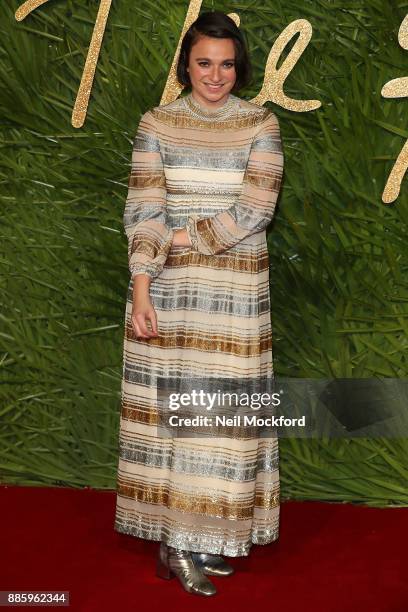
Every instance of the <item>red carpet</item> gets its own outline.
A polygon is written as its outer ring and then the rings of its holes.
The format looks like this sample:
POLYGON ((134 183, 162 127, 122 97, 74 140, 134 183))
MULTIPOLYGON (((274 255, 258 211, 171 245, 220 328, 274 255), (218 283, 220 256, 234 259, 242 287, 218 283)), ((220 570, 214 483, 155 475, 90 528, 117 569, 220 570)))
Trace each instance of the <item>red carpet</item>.
POLYGON ((185 593, 176 579, 165 581, 155 577, 155 560, 158 543, 145 541, 116 533, 113 529, 115 493, 61 488, 43 488, 4 486, 0 487, 1 521, 0 590, 62 590, 70 592, 70 610, 89 612, 103 611, 140 612, 179 610, 191 604, 197 610, 232 612, 236 610, 269 610, 278 612, 408 612, 407 558, 408 542, 408 508, 380 509, 354 505, 316 502, 283 502, 281 506, 281 533, 278 542, 265 546, 253 546, 250 557, 230 559, 237 571, 233 577, 212 579, 219 590, 217 595, 207 598, 185 593))

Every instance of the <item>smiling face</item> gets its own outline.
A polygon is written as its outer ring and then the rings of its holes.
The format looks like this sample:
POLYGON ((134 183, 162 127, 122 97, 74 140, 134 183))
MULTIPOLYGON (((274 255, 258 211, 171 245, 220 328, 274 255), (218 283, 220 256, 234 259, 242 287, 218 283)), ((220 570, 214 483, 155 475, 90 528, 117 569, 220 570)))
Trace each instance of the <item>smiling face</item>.
POLYGON ((228 98, 230 90, 232 89, 236 81, 235 58, 235 49, 232 39, 226 38, 216 38, 202 35, 195 44, 191 47, 189 59, 188 70, 192 86, 192 95, 199 103, 206 107, 214 109, 223 105, 228 98))

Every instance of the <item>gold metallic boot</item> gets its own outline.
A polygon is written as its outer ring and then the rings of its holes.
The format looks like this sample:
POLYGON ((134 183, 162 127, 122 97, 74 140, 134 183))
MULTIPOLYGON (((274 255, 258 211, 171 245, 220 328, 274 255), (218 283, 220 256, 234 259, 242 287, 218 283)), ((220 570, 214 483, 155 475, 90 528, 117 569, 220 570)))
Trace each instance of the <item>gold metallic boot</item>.
POLYGON ((210 580, 206 578, 199 567, 195 565, 190 552, 170 547, 161 541, 159 552, 156 575, 161 578, 168 579, 178 577, 183 587, 187 592, 202 595, 208 596, 216 594, 217 590, 210 580))
POLYGON ((194 562, 199 566, 203 573, 207 575, 218 576, 228 576, 234 573, 234 568, 225 561, 222 556, 209 554, 205 553, 191 553, 194 562))

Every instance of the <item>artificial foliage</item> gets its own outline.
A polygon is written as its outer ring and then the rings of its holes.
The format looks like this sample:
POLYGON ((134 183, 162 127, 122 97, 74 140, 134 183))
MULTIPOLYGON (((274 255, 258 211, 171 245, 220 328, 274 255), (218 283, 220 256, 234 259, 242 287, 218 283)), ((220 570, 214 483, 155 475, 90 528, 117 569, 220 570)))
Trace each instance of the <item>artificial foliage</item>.
MULTIPOLYGON (((99 3, 87 0, 50 0, 20 23, 13 18, 18 2, 1 1, 0 107, 2 116, 1 163, 1 332, 0 479, 10 483, 115 489, 117 463, 124 312, 129 279, 126 244, 122 223, 133 138, 142 113, 159 103, 189 2, 161 0, 121 0, 112 4, 85 123, 80 130, 71 126, 71 115, 99 3)), ((393 78, 408 76, 408 53, 398 45, 397 33, 408 6, 404 1, 269 0, 252 2, 204 3, 201 11, 215 9, 239 13, 254 63, 254 83, 239 95, 251 100, 260 90, 267 55, 278 34, 294 19, 308 19, 313 27, 313 38, 284 85, 286 94, 299 99, 320 99, 323 105, 313 112, 294 113, 267 102, 279 119, 285 155, 284 183, 273 222, 268 229, 275 376, 302 378, 407 378, 408 312, 407 267, 408 176, 403 180, 399 197, 392 205, 385 205, 380 197, 392 166, 408 135, 408 99, 386 100, 380 94, 383 84, 393 78)), ((408 504, 407 438, 394 439, 284 439, 280 440, 282 498, 342 501, 384 506, 408 504)))

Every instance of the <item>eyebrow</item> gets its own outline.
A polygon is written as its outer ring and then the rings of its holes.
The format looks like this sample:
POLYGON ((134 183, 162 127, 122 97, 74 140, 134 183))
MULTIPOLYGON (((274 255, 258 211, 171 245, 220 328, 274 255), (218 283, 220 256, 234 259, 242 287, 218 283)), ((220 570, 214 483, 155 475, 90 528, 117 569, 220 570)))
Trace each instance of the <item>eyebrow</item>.
MULTIPOLYGON (((196 58, 195 57, 196 61, 202 60, 211 61, 210 58, 200 57, 202 58, 196 58)), ((235 58, 226 58, 228 59, 224 59, 223 61, 235 61, 235 58)))

